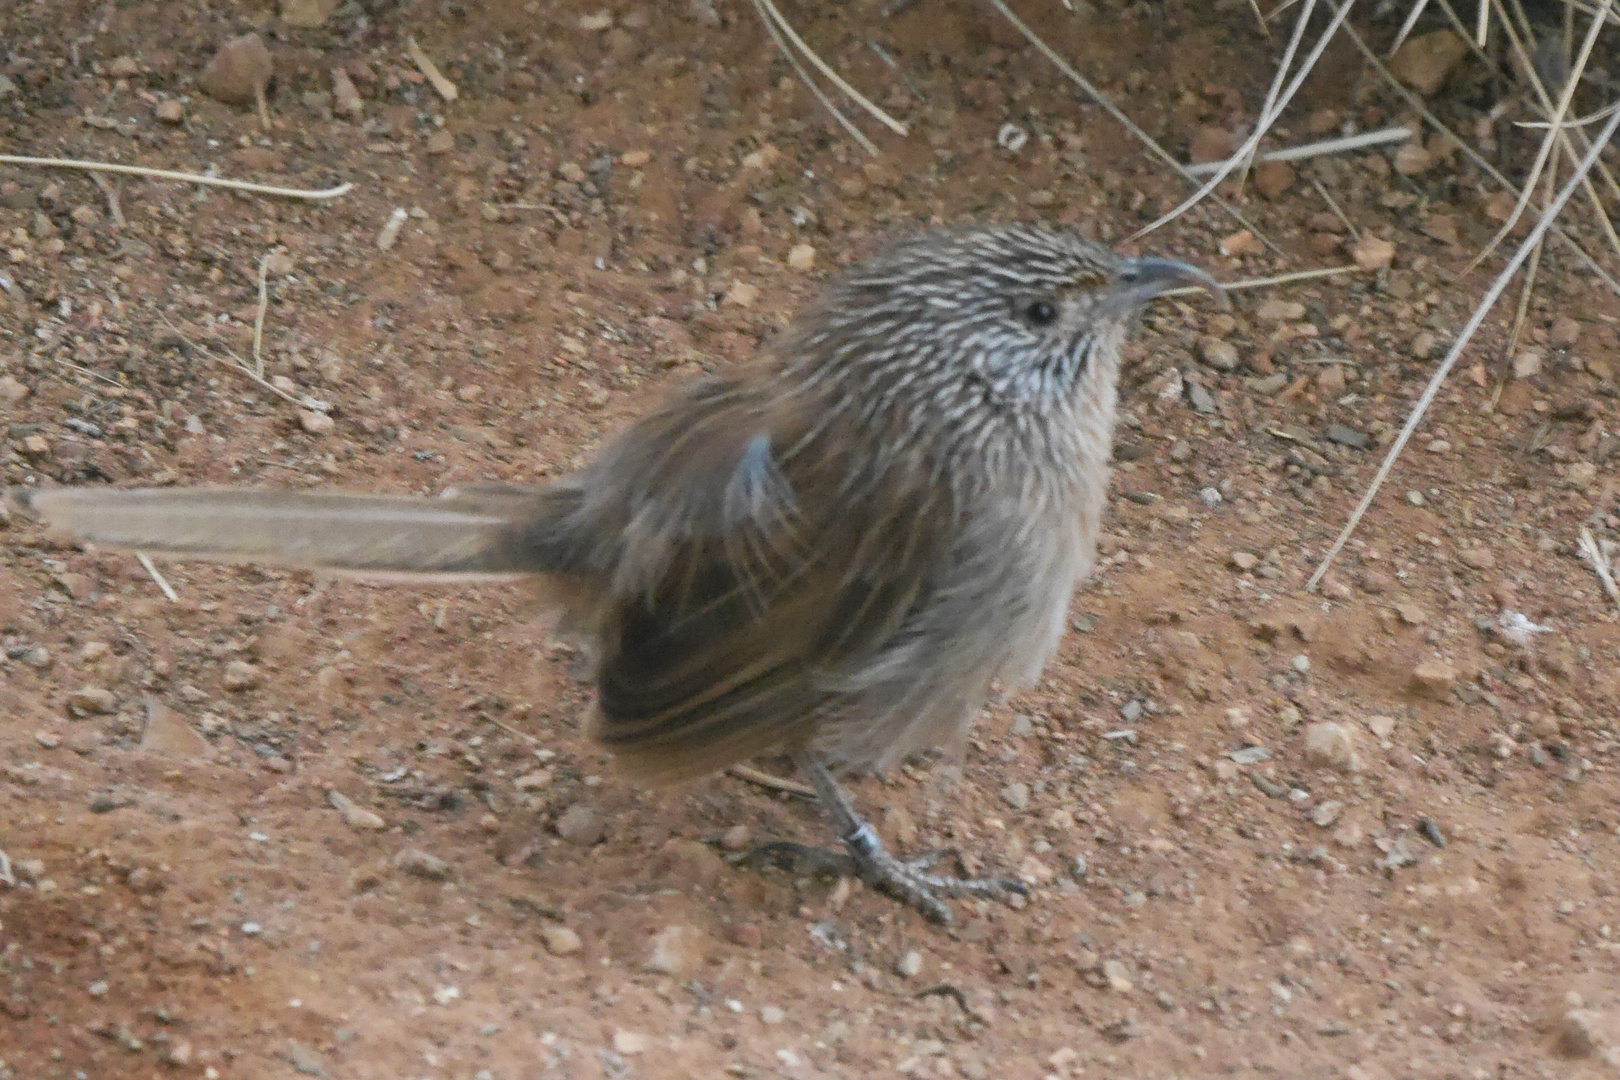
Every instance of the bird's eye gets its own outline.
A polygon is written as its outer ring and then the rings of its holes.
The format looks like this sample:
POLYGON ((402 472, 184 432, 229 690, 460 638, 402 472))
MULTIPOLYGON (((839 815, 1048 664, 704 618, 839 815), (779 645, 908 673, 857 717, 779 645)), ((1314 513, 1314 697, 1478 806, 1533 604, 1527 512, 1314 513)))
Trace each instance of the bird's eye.
POLYGON ((1050 300, 1038 299, 1026 303, 1022 310, 1022 316, 1033 327, 1040 328, 1049 326, 1057 320, 1058 316, 1057 308, 1050 300))

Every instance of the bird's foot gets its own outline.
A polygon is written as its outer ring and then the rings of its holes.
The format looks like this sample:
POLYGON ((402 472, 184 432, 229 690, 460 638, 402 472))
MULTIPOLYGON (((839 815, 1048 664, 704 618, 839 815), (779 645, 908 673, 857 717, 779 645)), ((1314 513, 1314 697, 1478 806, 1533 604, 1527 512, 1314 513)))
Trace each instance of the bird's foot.
POLYGON ((998 878, 971 878, 934 874, 931 869, 944 853, 936 853, 909 860, 898 859, 886 849, 874 829, 858 815, 825 766, 808 754, 801 754, 796 762, 801 772, 812 782, 847 852, 843 853, 789 842, 768 843, 752 850, 740 861, 746 865, 770 865, 804 875, 822 874, 861 878, 869 886, 907 904, 937 924, 950 924, 953 915, 943 899, 966 897, 994 899, 1028 895, 1029 889, 1022 881, 998 878))
POLYGON ((743 855, 737 864, 751 867, 770 866, 802 876, 854 877, 919 911, 932 922, 947 926, 952 920, 951 911, 941 898, 968 897, 1002 899, 1014 895, 1028 895, 1028 887, 1018 880, 994 878, 966 878, 929 873, 943 853, 934 853, 905 861, 890 854, 867 825, 860 824, 866 833, 845 840, 846 852, 785 841, 762 844, 743 855))
POLYGON ((928 871, 941 855, 937 853, 903 861, 890 854, 868 824, 858 820, 855 829, 841 836, 851 860, 859 869, 859 875, 867 884, 918 910, 931 921, 943 925, 951 923, 953 914, 941 897, 957 898, 966 897, 994 899, 1028 895, 1029 889, 1023 882, 1004 878, 969 878, 935 874, 928 871))

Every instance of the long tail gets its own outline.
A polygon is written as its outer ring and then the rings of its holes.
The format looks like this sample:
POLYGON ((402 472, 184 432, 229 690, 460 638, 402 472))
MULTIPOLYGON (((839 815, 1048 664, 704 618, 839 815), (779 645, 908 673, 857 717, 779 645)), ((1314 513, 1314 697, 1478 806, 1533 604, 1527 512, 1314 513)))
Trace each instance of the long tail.
POLYGON ((219 562, 253 562, 332 570, 366 577, 426 579, 487 579, 559 571, 556 543, 548 543, 548 521, 556 521, 569 499, 548 489, 480 489, 433 498, 241 488, 171 488, 125 489, 69 488, 12 491, 11 502, 50 526, 107 548, 219 562))

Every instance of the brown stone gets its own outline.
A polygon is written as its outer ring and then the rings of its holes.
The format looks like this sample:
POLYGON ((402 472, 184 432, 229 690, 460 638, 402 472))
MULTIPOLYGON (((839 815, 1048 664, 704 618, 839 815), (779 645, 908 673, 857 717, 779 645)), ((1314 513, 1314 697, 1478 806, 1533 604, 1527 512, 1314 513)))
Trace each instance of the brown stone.
POLYGON ((1274 200, 1285 194, 1295 181, 1297 174, 1293 166, 1286 161, 1265 161, 1255 167, 1253 177, 1256 190, 1265 198, 1274 200))
POLYGON ((1390 63, 1390 69, 1395 76, 1422 95, 1429 96, 1438 91, 1454 67, 1467 55, 1468 46, 1462 37, 1447 28, 1429 33, 1410 37, 1395 54, 1390 63))
POLYGON ((273 74, 273 62, 270 52, 257 33, 250 33, 226 42, 218 51, 198 78, 198 86, 211 97, 230 104, 254 104, 273 74))
POLYGON ((1413 692, 1433 697, 1443 697, 1456 682, 1457 676, 1456 671, 1444 661, 1435 659, 1422 662, 1414 668, 1409 681, 1409 687, 1413 692))

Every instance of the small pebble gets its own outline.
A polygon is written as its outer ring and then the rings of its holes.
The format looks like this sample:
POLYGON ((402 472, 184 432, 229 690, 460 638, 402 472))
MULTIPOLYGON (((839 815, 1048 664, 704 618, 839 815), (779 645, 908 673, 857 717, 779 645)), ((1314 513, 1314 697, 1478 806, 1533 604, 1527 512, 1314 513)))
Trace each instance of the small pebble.
POLYGON ((800 243, 791 248, 787 257, 787 264, 789 268, 799 272, 808 272, 813 269, 816 259, 816 252, 814 246, 800 243))
POLYGON ((725 303, 744 308, 751 307, 758 298, 759 292, 757 287, 747 282, 737 281, 732 284, 725 296, 725 303))
POLYGON ((662 974, 677 975, 693 972, 701 968, 708 956, 708 942, 704 934, 694 926, 676 924, 664 928, 653 936, 648 954, 643 966, 646 970, 662 974))
POLYGON ((1433 696, 1444 696, 1456 682, 1456 672, 1450 665, 1440 660, 1428 660, 1419 664, 1413 669, 1409 682, 1410 687, 1416 692, 1433 696))
POLYGON ((896 963, 896 973, 903 978, 914 978, 921 973, 923 965, 923 958, 918 950, 907 950, 896 963))
POLYGON ((252 664, 241 660, 233 660, 227 664, 221 680, 222 687, 228 691, 237 692, 256 687, 262 680, 262 675, 259 669, 252 664))
POLYGON ((1261 303, 1255 313, 1257 318, 1267 322, 1295 322, 1303 319, 1306 314, 1306 309, 1303 303, 1272 297, 1261 303))
POLYGON ((1337 822, 1343 812, 1343 803, 1333 800, 1326 800, 1314 807, 1310 815, 1313 823, 1322 828, 1329 828, 1337 822))
POLYGON ((160 122, 172 125, 178 125, 183 123, 185 115, 184 107, 180 101, 173 99, 165 99, 157 103, 153 109, 154 118, 160 122))
POLYGON ((421 850, 415 849, 405 849, 398 853, 393 860, 395 867, 405 873, 431 881, 446 881, 452 876, 452 869, 446 861, 421 850))
POLYGON ((1229 342, 1213 337, 1205 337, 1200 344, 1200 355, 1206 365, 1222 372, 1233 372, 1238 367, 1239 357, 1236 347, 1229 342))
POLYGON ((198 78, 198 86, 208 95, 226 103, 242 105, 254 104, 273 74, 273 61, 269 50, 256 32, 225 42, 198 78))
POLYGON ((587 803, 574 803, 559 817, 555 825, 556 833, 565 840, 582 847, 592 846, 604 838, 606 824, 602 815, 587 803))
POLYGON ((78 714, 106 715, 115 712, 117 707, 117 699, 113 692, 105 688, 97 686, 87 686, 68 693, 67 703, 71 712, 78 714))
POLYGON ((379 831, 386 828, 386 822, 380 815, 357 804, 336 789, 328 791, 328 801, 334 808, 338 809, 345 823, 352 828, 369 831, 379 831))
POLYGON ((760 1009, 760 1018, 763 1023, 769 1025, 781 1024, 786 1018, 785 1011, 778 1006, 768 1005, 760 1009))
POLYGON ((1027 809, 1029 802, 1029 786, 1021 782, 1015 782, 1004 787, 1001 791, 1001 797, 1008 806, 1016 810, 1022 810, 1027 809))
POLYGON ((1123 962, 1116 960, 1106 960, 1102 966, 1102 973, 1109 989, 1117 993, 1126 994, 1134 992, 1134 984, 1129 975, 1129 970, 1123 962))
POLYGON ((615 1032, 612 1038, 613 1049, 616 1053, 626 1056, 634 1056, 645 1052, 647 1045, 647 1038, 642 1034, 621 1029, 615 1032))
POLYGON ((1367 232, 1351 249, 1352 260, 1365 272, 1387 268, 1392 264, 1396 251, 1394 243, 1367 232))
POLYGON ((569 955, 578 952, 582 949, 582 941, 578 934, 568 927, 552 925, 542 928, 540 932, 542 942, 549 953, 558 956, 569 955))
POLYGON ((751 832, 746 824, 738 824, 728 829, 722 834, 720 842, 722 849, 733 852, 740 852, 748 849, 751 845, 751 832))
POLYGON ((1359 767, 1352 731, 1341 724, 1330 722, 1308 724, 1304 730, 1304 744, 1307 761, 1314 766, 1325 767, 1344 772, 1355 772, 1359 767))

